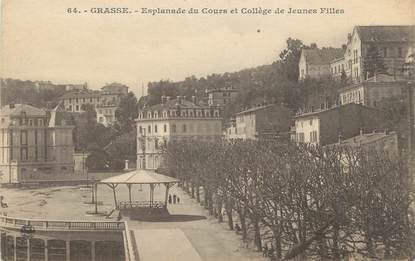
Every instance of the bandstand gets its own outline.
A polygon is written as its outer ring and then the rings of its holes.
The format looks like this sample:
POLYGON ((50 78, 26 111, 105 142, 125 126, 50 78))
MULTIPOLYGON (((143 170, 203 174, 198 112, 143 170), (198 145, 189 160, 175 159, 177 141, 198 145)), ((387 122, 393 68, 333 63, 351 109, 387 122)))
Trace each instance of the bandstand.
POLYGON ((123 174, 105 179, 100 181, 99 184, 105 184, 113 190, 114 202, 115 209, 121 210, 128 209, 140 208, 159 209, 167 209, 168 193, 169 189, 175 184, 179 182, 179 180, 165 175, 159 174, 151 170, 140 169, 123 174), (133 185, 149 185, 149 200, 134 201, 132 198, 132 189, 133 185), (126 185, 129 193, 129 201, 117 201, 116 188, 120 185, 126 185), (165 185, 165 201, 154 201, 154 191, 157 185, 165 185))

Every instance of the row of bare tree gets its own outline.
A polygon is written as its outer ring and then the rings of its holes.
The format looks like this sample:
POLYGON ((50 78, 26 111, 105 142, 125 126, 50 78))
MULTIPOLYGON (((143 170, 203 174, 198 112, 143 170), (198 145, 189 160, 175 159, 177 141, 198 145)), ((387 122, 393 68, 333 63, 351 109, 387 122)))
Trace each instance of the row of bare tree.
POLYGON ((404 158, 384 152, 352 149, 343 147, 322 147, 253 141, 216 142, 190 141, 183 140, 169 143, 166 149, 165 163, 171 175, 180 179, 184 189, 222 222, 226 219, 230 229, 234 229, 234 218, 237 217, 242 236, 245 241, 251 234, 257 250, 261 250, 264 242, 271 240, 275 255, 280 260, 289 260, 295 258, 302 260, 313 258, 325 260, 339 260, 351 254, 357 254, 365 257, 382 258, 396 258, 413 256, 415 247, 414 242, 414 226, 411 211, 412 198, 411 183, 404 158))

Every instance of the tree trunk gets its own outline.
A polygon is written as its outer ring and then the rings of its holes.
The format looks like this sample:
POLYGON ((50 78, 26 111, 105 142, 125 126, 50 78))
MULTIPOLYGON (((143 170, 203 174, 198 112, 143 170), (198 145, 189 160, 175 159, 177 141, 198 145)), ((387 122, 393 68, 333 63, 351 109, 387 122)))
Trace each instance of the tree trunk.
POLYGON ((203 189, 204 193, 204 208, 207 209, 208 209, 208 204, 209 192, 204 185, 203 189))
POLYGON ((196 188, 196 199, 198 203, 202 202, 200 200, 200 187, 199 183, 197 183, 196 188))
POLYGON ((245 214, 243 210, 239 208, 238 211, 237 209, 238 214, 241 224, 242 236, 244 240, 247 238, 247 234, 246 221, 245 214))
POLYGON ((213 197, 212 193, 209 192, 208 201, 208 205, 209 215, 213 215, 214 213, 213 198, 211 197, 213 197))
POLYGON ((230 209, 226 208, 226 211, 228 219, 228 225, 230 230, 233 230, 234 229, 233 218, 232 213, 232 209, 230 209))
POLYGON ((191 198, 195 198, 195 186, 193 182, 191 184, 191 198))
POLYGON ((222 200, 218 198, 217 203, 217 208, 218 218, 218 222, 221 223, 223 222, 222 207, 223 203, 222 205, 222 200))
POLYGON ((253 220, 254 230, 254 239, 255 245, 257 249, 257 251, 261 251, 262 249, 261 235, 259 223, 258 218, 255 217, 251 220, 253 220))
POLYGON ((275 249, 275 254, 278 260, 280 260, 282 256, 282 250, 280 234, 278 230, 273 230, 274 239, 275 249))

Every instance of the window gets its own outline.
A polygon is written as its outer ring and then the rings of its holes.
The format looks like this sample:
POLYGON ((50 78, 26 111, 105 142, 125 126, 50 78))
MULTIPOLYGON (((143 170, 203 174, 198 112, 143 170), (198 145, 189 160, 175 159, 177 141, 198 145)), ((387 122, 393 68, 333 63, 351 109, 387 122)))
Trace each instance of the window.
POLYGON ((72 99, 70 97, 69 99, 69 103, 72 103, 72 99))
POLYGON ((187 126, 184 124, 183 123, 182 129, 185 134, 187 130, 187 126))
POLYGON ((313 143, 317 143, 317 131, 314 131, 310 132, 310 142, 313 143))
POLYGON ((155 125, 154 128, 154 132, 157 133, 158 129, 157 125, 155 125))
POLYGON ((172 132, 175 133, 176 133, 176 126, 174 123, 172 126, 172 132))
POLYGON ((151 125, 149 125, 148 128, 148 132, 150 135, 151 131, 151 125))
POLYGON ((168 125, 164 124, 164 131, 166 134, 167 130, 167 126, 168 125))
POLYGON ((312 126, 313 120, 311 118, 309 121, 310 126, 312 126))
POLYGON ((72 111, 72 105, 69 106, 69 111, 72 111))
POLYGON ((20 136, 21 144, 23 145, 27 145, 27 132, 26 130, 22 130, 21 133, 21 138, 20 136))
POLYGON ((93 101, 93 99, 91 97, 90 100, 91 104, 93 101))
POLYGON ((383 57, 387 57, 388 55, 388 49, 389 48, 385 47, 383 49, 383 57))
POLYGON ((23 147, 20 152, 21 154, 20 156, 22 161, 26 161, 28 158, 28 151, 27 147, 23 147))
POLYGON ((85 103, 85 98, 83 98, 83 103, 85 103))
POLYGON ((402 51, 402 47, 398 47, 398 57, 402 57, 402 53, 403 55, 402 51))
POLYGON ((139 126, 139 133, 141 134, 143 130, 142 126, 139 126))
POLYGON ((80 102, 79 101, 78 97, 77 99, 76 97, 76 103, 80 102))

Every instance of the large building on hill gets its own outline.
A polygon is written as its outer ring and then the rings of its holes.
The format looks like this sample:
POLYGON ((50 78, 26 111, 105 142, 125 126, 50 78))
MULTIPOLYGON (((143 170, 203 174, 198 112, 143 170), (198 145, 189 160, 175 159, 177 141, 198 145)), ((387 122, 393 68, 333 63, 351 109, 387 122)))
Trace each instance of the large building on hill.
POLYGON ((117 83, 113 83, 105 86, 101 88, 101 91, 94 91, 87 89, 76 90, 68 92, 59 98, 60 101, 63 102, 65 109, 72 112, 80 113, 84 112, 85 106, 92 106, 95 110, 97 114, 97 122, 107 126, 115 123, 116 121, 115 113, 118 107, 123 96, 128 95, 128 87, 124 85, 117 83))
POLYGON ((403 81, 382 81, 378 82, 372 81, 365 81, 363 82, 349 85, 339 89, 339 95, 340 103, 344 105, 345 104, 353 103, 360 104, 371 107, 377 107, 383 98, 387 98, 401 96, 406 91, 403 89, 407 88, 407 82, 403 81))
POLYGON ((326 145, 338 142, 339 140, 346 139, 356 136, 362 131, 367 132, 375 130, 381 126, 380 113, 378 110, 367 107, 360 104, 351 103, 342 106, 338 106, 327 109, 308 112, 296 115, 295 120, 295 142, 302 143, 308 143, 313 144, 326 145))
POLYGON ((219 108, 217 107, 197 105, 180 97, 176 99, 171 100, 167 97, 163 97, 162 103, 157 105, 152 106, 139 111, 139 115, 137 121, 137 168, 146 169, 156 169, 160 167, 162 163, 162 148, 166 145, 168 141, 186 139, 198 139, 207 141, 211 141, 221 139, 222 135, 222 120, 219 108))
POLYGON ((215 89, 206 90, 208 102, 207 102, 209 106, 223 106, 229 103, 234 101, 237 95, 237 90, 236 90, 231 87, 225 87, 221 88, 217 88, 215 89))
POLYGON ((415 25, 409 25, 407 26, 355 26, 352 32, 348 34, 345 53, 343 57, 339 59, 333 59, 330 64, 332 76, 338 79, 343 71, 350 82, 354 83, 363 81, 369 78, 365 70, 364 65, 368 50, 372 45, 376 48, 386 68, 389 75, 398 78, 403 74, 403 68, 406 57, 415 51, 415 25))
POLYGON ((60 180, 73 178, 73 155, 74 151, 73 138, 73 125, 71 117, 63 108, 59 106, 49 111, 24 104, 11 104, 1 108, 0 115, 0 183, 11 183, 34 182, 45 180, 60 180))
POLYGON ((278 104, 268 104, 264 105, 261 105, 235 114, 236 117, 235 128, 227 130, 230 131, 235 130, 230 137, 242 139, 253 139, 257 140, 268 139, 283 139, 289 140, 289 133, 292 117, 291 111, 285 106, 278 104))
POLYGON ((340 48, 323 48, 321 49, 316 46, 310 47, 305 47, 301 50, 301 54, 299 64, 299 80, 303 80, 307 78, 312 78, 317 79, 321 78, 330 77, 331 73, 330 66, 330 62, 335 59, 340 58, 344 55, 344 49, 340 48))

